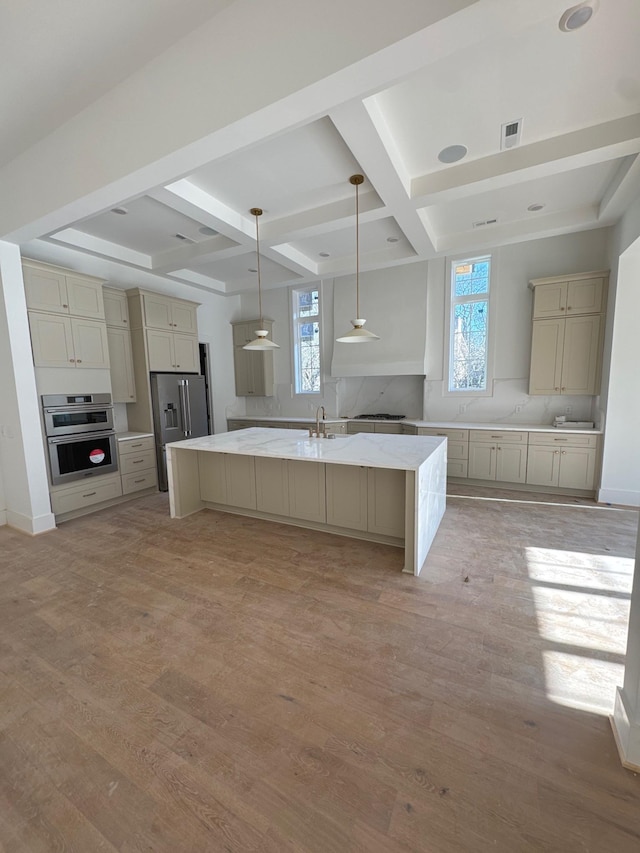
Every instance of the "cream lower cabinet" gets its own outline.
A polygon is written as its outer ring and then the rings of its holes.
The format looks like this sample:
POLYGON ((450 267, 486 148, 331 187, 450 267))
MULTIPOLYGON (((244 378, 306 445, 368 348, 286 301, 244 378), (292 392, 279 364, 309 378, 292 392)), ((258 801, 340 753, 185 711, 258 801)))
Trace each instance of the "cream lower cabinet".
POLYGON ((119 466, 122 483, 122 494, 126 495, 151 488, 157 488, 157 468, 155 442, 153 436, 144 436, 140 438, 123 439, 118 441, 119 466))
POLYGON ((201 493, 202 499, 209 502, 223 504, 240 508, 257 509, 256 490, 256 481, 254 457, 222 453, 200 453, 199 458, 201 493))
POLYGON ((327 523, 340 527, 371 532, 403 539, 405 533, 405 472, 391 469, 378 469, 359 466, 339 465, 326 465, 327 523))
POLYGON ((457 477, 466 478, 468 474, 469 442, 469 430, 444 428, 440 429, 435 429, 420 427, 417 428, 413 427, 418 435, 441 437, 447 437, 447 477, 457 477))
POLYGON ((199 350, 197 337, 190 335, 183 335, 156 330, 146 329, 146 340, 149 370, 161 372, 180 372, 195 373, 199 372, 199 350))
POLYGON ((325 465, 301 460, 285 460, 262 457, 255 457, 257 509, 263 512, 316 522, 326 522, 325 475, 325 465))
POLYGON ((595 477, 598 449, 598 436, 576 435, 567 436, 531 433, 528 451, 527 483, 532 485, 567 488, 592 491, 595 487, 595 477))
POLYGON ((112 396, 113 403, 130 403, 136 400, 135 384, 130 335, 128 328, 113 327, 107 326, 107 335, 109 355, 112 396))
POLYGON ((109 356, 106 326, 104 322, 30 311, 29 318, 34 364, 38 367, 109 368, 109 356))
POLYGON ((78 513, 97 504, 117 498, 122 495, 121 477, 117 474, 92 478, 90 482, 82 482, 70 485, 52 487, 50 491, 51 508, 56 516, 63 515, 67 513, 78 513))
POLYGON ((509 431, 501 432, 471 430, 469 444, 468 478, 472 479, 493 480, 504 482, 522 483, 526 482, 527 459, 527 446, 528 432, 509 431))

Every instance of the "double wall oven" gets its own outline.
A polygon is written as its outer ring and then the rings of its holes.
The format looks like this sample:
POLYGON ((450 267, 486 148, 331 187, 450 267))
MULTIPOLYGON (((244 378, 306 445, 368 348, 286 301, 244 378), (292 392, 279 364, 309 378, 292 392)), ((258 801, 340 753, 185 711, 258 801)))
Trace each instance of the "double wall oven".
POLYGON ((57 485, 117 471, 118 467, 111 395, 106 393, 73 395, 42 395, 43 415, 52 485, 57 485))

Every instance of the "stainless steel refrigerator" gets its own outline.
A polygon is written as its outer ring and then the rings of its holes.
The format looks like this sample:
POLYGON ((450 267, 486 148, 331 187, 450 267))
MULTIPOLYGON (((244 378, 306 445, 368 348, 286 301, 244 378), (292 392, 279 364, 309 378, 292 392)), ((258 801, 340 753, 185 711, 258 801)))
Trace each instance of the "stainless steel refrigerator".
POLYGON ((209 434, 208 425, 205 381, 203 376, 193 374, 151 373, 151 392, 158 472, 159 489, 166 492, 168 488, 165 444, 209 434))

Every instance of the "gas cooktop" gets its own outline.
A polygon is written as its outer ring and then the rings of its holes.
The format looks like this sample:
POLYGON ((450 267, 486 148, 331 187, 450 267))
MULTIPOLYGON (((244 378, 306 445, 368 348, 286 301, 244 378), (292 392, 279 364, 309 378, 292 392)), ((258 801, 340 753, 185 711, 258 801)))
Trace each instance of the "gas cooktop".
POLYGON ((378 413, 374 414, 360 414, 353 419, 381 420, 403 420, 407 415, 403 415, 384 413, 378 413))

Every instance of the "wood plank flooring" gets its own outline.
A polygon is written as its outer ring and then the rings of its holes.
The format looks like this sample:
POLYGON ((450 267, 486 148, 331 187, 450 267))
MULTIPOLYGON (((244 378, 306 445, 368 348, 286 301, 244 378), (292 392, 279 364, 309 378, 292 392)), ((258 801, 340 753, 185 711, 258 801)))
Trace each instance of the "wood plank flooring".
POLYGON ((207 510, 182 521, 170 521, 166 495, 152 496, 69 522, 36 540, 0 527, 0 852, 7 853, 122 851, 126 853, 249 853, 429 853, 557 851, 563 853, 637 853, 640 849, 640 776, 621 768, 607 718, 622 672, 637 512, 595 507, 590 501, 456 488, 421 579, 403 575, 401 550, 207 510))

